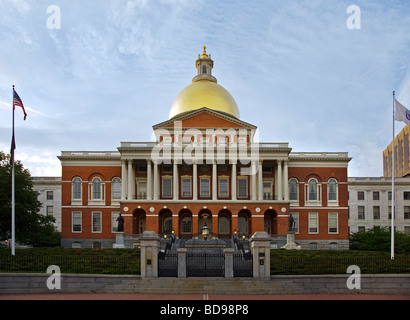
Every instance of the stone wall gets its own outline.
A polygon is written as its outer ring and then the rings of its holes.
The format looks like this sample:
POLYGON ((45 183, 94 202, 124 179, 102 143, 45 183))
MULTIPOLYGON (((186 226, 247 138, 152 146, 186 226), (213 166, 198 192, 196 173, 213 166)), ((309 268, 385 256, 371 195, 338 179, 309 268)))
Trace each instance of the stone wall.
POLYGON ((323 293, 346 294, 395 294, 410 295, 410 275, 361 275, 361 289, 355 289, 351 290, 347 288, 347 281, 350 275, 295 276, 272 276, 266 279, 242 278, 144 278, 138 276, 94 275, 71 275, 65 274, 61 275, 61 289, 48 290, 47 285, 47 280, 50 274, 0 274, 0 294, 43 293, 116 293, 153 294, 319 294, 323 293))

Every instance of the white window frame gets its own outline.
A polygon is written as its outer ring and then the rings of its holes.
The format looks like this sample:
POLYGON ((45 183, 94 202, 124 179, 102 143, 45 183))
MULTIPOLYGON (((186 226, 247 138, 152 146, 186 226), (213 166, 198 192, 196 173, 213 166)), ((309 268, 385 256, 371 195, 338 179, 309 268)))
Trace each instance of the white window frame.
POLYGON ((311 234, 318 234, 319 232, 319 214, 316 212, 309 212, 308 215, 308 233, 311 234), (316 228, 316 231, 315 231, 310 230, 314 228, 316 228))
POLYGON ((315 178, 311 178, 305 185, 305 205, 308 206, 321 206, 322 204, 322 198, 321 194, 322 188, 322 184, 315 178), (316 181, 316 189, 317 199, 310 199, 310 182, 312 181, 316 181))
POLYGON ((339 232, 339 228, 338 213, 336 212, 329 212, 328 215, 328 233, 331 234, 338 234, 339 232), (336 231, 331 231, 331 223, 335 223, 331 220, 335 220, 336 224, 336 231))
POLYGON ((338 181, 334 178, 332 178, 328 180, 327 185, 327 192, 328 206, 338 206, 339 201, 337 200, 339 199, 338 192, 338 181), (330 199, 330 189, 331 181, 334 181, 335 183, 335 198, 337 199, 330 199))
POLYGON ((119 216, 120 212, 118 211, 115 211, 111 212, 111 233, 116 233, 118 232, 117 227, 118 229, 118 222, 116 221, 119 216))
POLYGON ((82 204, 82 180, 81 178, 77 176, 72 179, 71 194, 71 200, 72 204, 82 204), (74 190, 76 182, 77 183, 79 183, 79 197, 77 198, 75 198, 75 190, 74 190))
POLYGON ((291 202, 298 203, 299 201, 299 181, 295 178, 291 178, 288 183, 289 195, 289 201, 291 202), (291 199, 291 183, 292 181, 296 181, 296 199, 291 199))
POLYGON ((112 202, 118 202, 121 200, 122 194, 122 182, 120 178, 118 177, 114 177, 111 181, 111 198, 112 202), (116 193, 115 194, 114 185, 117 183, 119 183, 119 197, 116 197, 113 195, 117 194, 118 196, 118 189, 116 193))
MULTIPOLYGON (((80 211, 73 211, 71 215, 72 220, 71 229, 72 233, 82 233, 82 212, 80 211), (80 229, 81 230, 74 230, 74 221, 76 217, 81 222, 79 223, 80 229), (77 216, 75 217, 75 215, 79 215, 77 216)), ((78 225, 79 224, 75 225, 78 226, 78 225)))
POLYGON ((99 176, 95 176, 89 183, 89 201, 91 204, 98 205, 104 205, 105 201, 105 183, 99 176), (99 179, 100 181, 100 196, 99 198, 95 198, 95 194, 94 189, 95 187, 94 182, 97 180, 95 179, 99 179))
POLYGON ((102 212, 100 211, 92 211, 91 216, 91 232, 94 233, 102 233, 102 212), (96 218, 99 218, 99 227, 98 224, 95 224, 95 221, 94 216, 96 216, 96 218))

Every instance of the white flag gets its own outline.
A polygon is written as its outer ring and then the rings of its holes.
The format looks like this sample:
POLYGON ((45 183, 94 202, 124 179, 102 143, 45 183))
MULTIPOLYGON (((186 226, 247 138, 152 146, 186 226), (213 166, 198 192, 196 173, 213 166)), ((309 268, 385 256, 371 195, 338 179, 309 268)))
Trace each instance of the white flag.
POLYGON ((397 121, 401 121, 407 123, 405 124, 410 124, 410 110, 409 110, 406 108, 400 103, 395 99, 395 110, 394 119, 397 121))

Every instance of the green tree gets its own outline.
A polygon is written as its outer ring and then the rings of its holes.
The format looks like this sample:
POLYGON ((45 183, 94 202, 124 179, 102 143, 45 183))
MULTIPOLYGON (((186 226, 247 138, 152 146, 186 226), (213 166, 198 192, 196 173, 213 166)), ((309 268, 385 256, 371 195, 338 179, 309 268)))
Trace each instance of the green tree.
MULTIPOLYGON (((374 227, 372 229, 351 234, 350 237, 350 249, 355 250, 377 251, 390 252, 391 248, 391 233, 388 227, 374 227)), ((410 236, 407 235, 401 232, 396 231, 394 237, 395 235, 395 253, 399 253, 410 254, 410 236)))
MULTIPOLYGON (((37 199, 38 193, 33 190, 33 184, 29 170, 25 169, 20 161, 15 161, 14 165, 15 187, 15 222, 16 242, 29 245, 38 246, 55 246, 60 244, 60 235, 54 226, 55 218, 39 214, 42 205, 37 199)), ((11 238, 11 173, 10 156, 0 152, 0 239, 11 238)))

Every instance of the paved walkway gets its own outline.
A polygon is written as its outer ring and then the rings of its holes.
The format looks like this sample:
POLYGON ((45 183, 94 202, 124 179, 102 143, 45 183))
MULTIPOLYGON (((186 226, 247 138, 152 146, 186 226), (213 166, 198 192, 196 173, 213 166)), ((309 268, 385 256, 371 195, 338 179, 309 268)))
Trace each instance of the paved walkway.
POLYGON ((285 300, 410 300, 410 295, 384 295, 362 294, 322 294, 300 295, 210 295, 206 294, 196 295, 169 295, 149 294, 145 295, 141 294, 76 294, 54 293, 49 293, 45 294, 12 294, 0 295, 0 300, 152 300, 214 300, 285 300))

